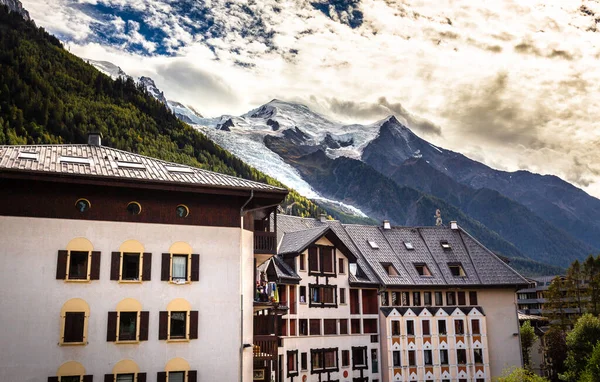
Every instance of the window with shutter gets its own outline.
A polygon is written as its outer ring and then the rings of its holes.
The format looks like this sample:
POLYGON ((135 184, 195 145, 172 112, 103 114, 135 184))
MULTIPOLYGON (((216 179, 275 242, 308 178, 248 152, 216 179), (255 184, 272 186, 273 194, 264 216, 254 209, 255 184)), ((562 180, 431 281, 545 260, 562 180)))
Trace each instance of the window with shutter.
POLYGON ((88 270, 90 253, 81 251, 69 251, 69 260, 67 264, 68 265, 67 278, 69 280, 88 280, 88 270))
POLYGON ((151 280, 152 258, 152 253, 143 253, 142 262, 142 281, 149 281, 151 280))
POLYGON ((309 274, 319 273, 319 261, 318 248, 313 246, 314 247, 309 247, 309 274))
POLYGON ((64 335, 63 342, 68 343, 80 343, 84 341, 84 334, 85 312, 65 312, 64 335))
POLYGON ((107 327, 107 342, 115 342, 117 338, 116 331, 117 333, 117 323, 118 313, 116 312, 108 312, 107 327))
POLYGON ((159 314, 159 340, 167 340, 168 338, 168 328, 169 312, 165 311, 161 311, 159 314))
POLYGON ((197 382, 197 371, 195 370, 189 370, 187 373, 188 380, 186 381, 189 382, 197 382))
POLYGON ((64 250, 59 250, 58 253, 57 262, 57 266, 56 279, 60 279, 64 280, 66 279, 67 265, 68 255, 68 251, 64 250))
POLYGON ((170 312, 169 331, 169 339, 183 339, 187 338, 186 328, 187 316, 187 312, 170 312))
POLYGON ((199 281, 199 262, 200 264, 199 254, 192 254, 191 257, 191 281, 199 281))
POLYGON ((91 254, 91 262, 90 279, 93 280, 99 280, 100 278, 101 253, 98 251, 92 251, 91 254))
POLYGON ((198 311, 190 311, 190 328, 189 339, 197 339, 198 337, 198 311))
POLYGON ((366 369, 367 367, 367 348, 366 346, 364 347, 352 347, 352 352, 353 370, 362 369, 366 369))
POLYGON ((110 280, 119 280, 120 276, 120 272, 119 268, 120 262, 121 253, 119 252, 112 252, 111 255, 111 263, 110 280))
POLYGON ((137 331, 138 327, 137 323, 138 319, 138 312, 119 312, 119 316, 118 323, 119 323, 118 338, 119 341, 137 341, 137 331))

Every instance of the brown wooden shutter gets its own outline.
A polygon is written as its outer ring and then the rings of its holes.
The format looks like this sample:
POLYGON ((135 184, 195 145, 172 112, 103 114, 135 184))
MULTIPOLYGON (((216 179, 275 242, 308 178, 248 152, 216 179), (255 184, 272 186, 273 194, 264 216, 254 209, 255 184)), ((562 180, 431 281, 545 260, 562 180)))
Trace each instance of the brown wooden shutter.
POLYGON ((115 342, 116 340, 117 332, 116 334, 117 328, 117 312, 108 312, 107 335, 107 342, 115 342))
POLYGON ((84 375, 83 378, 83 382, 93 382, 93 375, 84 375))
POLYGON ((56 377, 48 377, 48 382, 59 382, 59 381, 58 377, 54 376, 56 377))
POLYGON ((91 254, 91 268, 90 279, 93 280, 99 280, 100 278, 101 253, 98 251, 93 251, 91 254))
POLYGON ((157 375, 157 382, 166 382, 166 376, 167 376, 166 372, 158 372, 157 375))
POLYGON ((66 279, 67 260, 68 256, 68 251, 64 250, 59 250, 58 253, 57 260, 57 264, 56 279, 60 279, 62 280, 66 279))
POLYGON ((168 321, 169 315, 167 311, 161 311, 159 314, 159 340, 167 340, 168 338, 168 321))
POLYGON ((115 379, 114 374, 105 374, 104 378, 104 382, 114 382, 115 379))
POLYGON ((192 254, 191 257, 191 281, 199 281, 199 265, 200 263, 199 258, 199 254, 192 254))
POLYGON ((197 339, 198 337, 198 320, 199 316, 198 315, 198 311, 190 311, 190 330, 189 339, 197 339))
POLYGON ((139 340, 142 341, 147 341, 149 336, 149 312, 147 311, 142 311, 140 315, 140 329, 139 340))
POLYGON ((186 382, 197 382, 197 371, 195 370, 191 370, 187 372, 188 374, 188 381, 186 382))
POLYGON ((147 377, 146 373, 137 373, 137 382, 146 382, 146 375, 147 377))
POLYGON ((151 280, 151 275, 152 257, 152 253, 143 253, 143 260, 142 279, 143 281, 147 281, 151 280))
POLYGON ((161 281, 170 281, 170 259, 171 257, 169 253, 163 253, 162 255, 161 268, 161 281))
POLYGON ((111 259, 111 263, 110 280, 119 280, 120 268, 119 270, 121 253, 119 252, 112 252, 111 259))
POLYGON ((316 247, 310 247, 309 250, 309 271, 314 272, 318 272, 318 248, 316 247))

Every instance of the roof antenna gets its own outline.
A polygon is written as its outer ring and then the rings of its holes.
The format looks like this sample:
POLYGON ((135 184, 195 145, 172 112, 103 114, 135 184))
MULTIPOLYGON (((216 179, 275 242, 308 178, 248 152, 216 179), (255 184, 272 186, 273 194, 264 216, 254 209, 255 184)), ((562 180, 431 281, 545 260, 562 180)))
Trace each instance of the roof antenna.
POLYGON ((443 224, 441 213, 440 209, 437 209, 436 212, 435 216, 436 220, 436 226, 442 226, 443 224))

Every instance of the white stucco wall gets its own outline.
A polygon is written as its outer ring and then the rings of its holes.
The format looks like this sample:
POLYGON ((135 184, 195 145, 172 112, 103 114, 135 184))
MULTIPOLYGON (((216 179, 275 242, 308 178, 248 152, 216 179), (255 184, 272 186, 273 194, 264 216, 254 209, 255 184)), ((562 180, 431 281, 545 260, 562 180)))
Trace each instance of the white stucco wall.
POLYGON ((516 309, 516 294, 514 289, 507 288, 505 289, 482 289, 478 290, 478 303, 483 309, 486 317, 490 364, 492 379, 500 376, 505 369, 514 366, 520 367, 522 364, 520 341, 519 336, 514 334, 519 332, 519 324, 516 309))
MULTIPOLYGON (((251 343, 252 303, 252 234, 237 228, 206 227, 10 217, 0 217, 0 270, 0 341, 2 348, 0 359, 0 381, 46 381, 48 376, 53 376, 63 362, 74 360, 79 362, 99 381, 104 374, 110 373, 117 362, 124 359, 133 359, 143 372, 147 372, 148 381, 155 381, 157 372, 162 371, 167 361, 177 356, 187 360, 193 370, 197 370, 199 381, 239 381, 240 333, 240 281, 249 278, 244 291, 247 302, 244 307, 245 342, 251 343), (119 345, 106 341, 107 312, 115 310, 117 303, 125 298, 133 298, 141 302, 144 311, 150 311, 149 340, 136 345, 119 345), (78 237, 84 237, 91 241, 96 251, 101 251, 100 279, 86 283, 71 283, 55 279, 58 250, 64 249, 69 241, 78 237), (152 280, 139 284, 120 284, 109 279, 111 252, 117 251, 123 242, 131 239, 139 240, 152 255, 152 280), (170 343, 158 340, 158 320, 160 311, 165 311, 168 303, 175 298, 185 298, 199 314, 199 338, 186 343, 170 343), (200 257, 200 281, 185 285, 173 285, 160 280, 161 254, 167 252, 172 244, 178 241, 187 242, 200 257), (61 306, 70 298, 82 298, 90 305, 88 338, 89 344, 85 346, 59 346, 61 306)), ((247 350, 244 375, 249 376, 252 368, 251 350, 247 350)))
MULTIPOLYGON (((298 365, 300 369, 300 353, 306 352, 308 370, 299 370, 299 377, 294 377, 294 381, 301 381, 305 375, 308 381, 318 380, 317 374, 311 376, 311 349, 332 348, 338 348, 339 372, 331 372, 331 379, 344 382, 351 381, 353 377, 360 377, 360 370, 353 371, 351 359, 349 366, 342 367, 342 350, 349 350, 351 355, 351 347, 367 346, 368 369, 363 371, 363 376, 370 380, 379 378, 379 373, 372 373, 371 349, 377 349, 377 354, 380 372, 381 368, 380 360, 381 356, 379 343, 371 343, 371 334, 350 334, 351 328, 350 319, 379 319, 379 314, 362 314, 362 301, 361 305, 361 314, 350 315, 350 286, 348 278, 348 260, 341 251, 336 249, 336 277, 329 277, 329 284, 337 287, 338 306, 334 308, 309 307, 310 293, 309 284, 317 284, 317 276, 309 276, 308 250, 304 251, 305 259, 305 270, 300 272, 300 256, 295 257, 297 273, 302 279, 296 287, 296 301, 297 313, 283 316, 288 326, 287 333, 289 334, 289 320, 296 320, 296 336, 283 336, 283 346, 279 348, 279 354, 284 355, 283 360, 287 363, 286 351, 298 350, 298 365), (348 321, 348 334, 342 335, 324 335, 324 324, 323 319, 344 319, 348 321), (299 336, 300 327, 298 319, 321 319, 321 335, 299 336), (300 303, 299 286, 306 286, 306 303, 300 303), (340 288, 345 288, 345 304, 339 304, 340 288), (340 258, 344 259, 345 271, 341 274, 337 264, 340 258), (348 377, 343 376, 344 371, 348 371, 348 377)), ((333 246, 331 242, 323 237, 314 243, 318 245, 333 246)), ((281 380, 290 381, 287 377, 287 365, 283 364, 284 374, 281 380)), ((325 276, 318 277, 320 284, 325 284, 325 276)), ((327 374, 322 374, 325 380, 327 374)), ((376 328, 379 330, 379 323, 376 328)))

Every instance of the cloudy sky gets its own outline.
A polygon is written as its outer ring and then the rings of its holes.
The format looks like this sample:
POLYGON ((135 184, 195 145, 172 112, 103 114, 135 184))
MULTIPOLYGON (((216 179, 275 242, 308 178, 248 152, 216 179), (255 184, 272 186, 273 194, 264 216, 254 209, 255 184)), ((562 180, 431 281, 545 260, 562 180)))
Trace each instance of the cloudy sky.
POLYGON ((600 0, 495 0, 479 1, 437 0, 245 0, 170 1, 146 0, 21 0, 37 23, 62 39, 72 52, 82 57, 113 62, 130 75, 152 77, 168 98, 189 104, 207 116, 241 114, 274 98, 301 102, 334 119, 346 122, 371 122, 392 113, 407 118, 416 133, 438 145, 464 153, 495 168, 510 170, 524 169, 541 173, 558 175, 600 198, 600 0))

